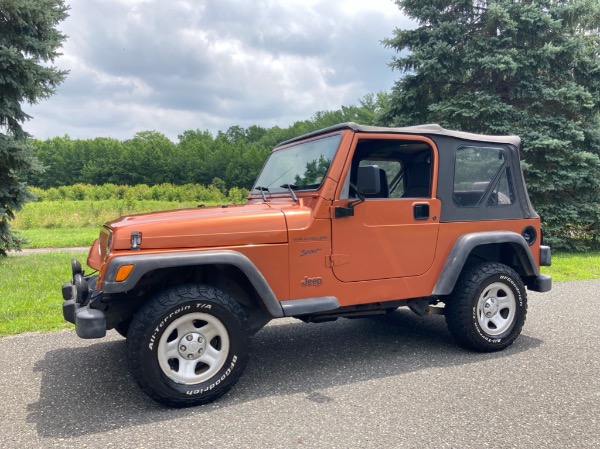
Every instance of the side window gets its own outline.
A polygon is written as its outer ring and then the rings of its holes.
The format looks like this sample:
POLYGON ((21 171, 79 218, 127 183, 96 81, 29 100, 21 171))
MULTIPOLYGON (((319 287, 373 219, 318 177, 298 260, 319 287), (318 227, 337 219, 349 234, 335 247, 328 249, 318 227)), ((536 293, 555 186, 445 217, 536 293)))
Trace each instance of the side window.
POLYGON ((369 166, 375 166, 379 168, 380 172, 380 179, 382 191, 373 197, 386 198, 400 198, 403 193, 403 186, 396 184, 391 189, 393 180, 399 177, 399 175, 403 170, 403 165, 401 160, 385 160, 374 158, 360 160, 359 165, 360 167, 369 166))
POLYGON ((426 143, 417 141, 383 140, 359 140, 352 161, 349 180, 347 187, 347 197, 343 192, 341 198, 357 198, 356 189, 360 190, 359 167, 373 167, 380 173, 380 180, 381 190, 378 194, 365 195, 365 199, 376 198, 424 198, 430 196, 431 188, 431 149, 426 143))
MULTIPOLYGON (((491 182, 495 180, 496 176, 504 166, 506 158, 504 151, 500 148, 470 146, 458 148, 456 151, 454 177, 454 185, 453 198, 456 205, 460 207, 475 207, 479 206, 489 188, 491 182)), ((506 178, 506 184, 508 184, 508 172, 505 170, 506 178)), ((500 181, 495 189, 501 189, 500 181)), ((504 191, 505 195, 507 187, 503 185, 504 191)))
POLYGON ((502 174, 497 183, 492 193, 487 202, 487 206, 499 206, 510 205, 514 203, 515 199, 515 195, 513 187, 512 180, 510 173, 510 169, 507 167, 502 174))

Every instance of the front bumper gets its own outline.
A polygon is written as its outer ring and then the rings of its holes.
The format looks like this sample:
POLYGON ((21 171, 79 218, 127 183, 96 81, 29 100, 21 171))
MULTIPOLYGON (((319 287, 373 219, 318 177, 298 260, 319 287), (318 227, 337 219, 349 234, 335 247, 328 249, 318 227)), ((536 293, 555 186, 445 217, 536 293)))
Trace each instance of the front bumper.
POLYGON ((96 280, 97 276, 86 276, 81 268, 81 264, 74 259, 71 261, 73 276, 70 283, 67 283, 62 286, 63 306, 63 315, 66 321, 75 324, 76 332, 79 337, 84 339, 101 338, 105 336, 107 327, 106 317, 104 312, 93 307, 94 303, 98 303, 103 293, 96 291, 96 280))

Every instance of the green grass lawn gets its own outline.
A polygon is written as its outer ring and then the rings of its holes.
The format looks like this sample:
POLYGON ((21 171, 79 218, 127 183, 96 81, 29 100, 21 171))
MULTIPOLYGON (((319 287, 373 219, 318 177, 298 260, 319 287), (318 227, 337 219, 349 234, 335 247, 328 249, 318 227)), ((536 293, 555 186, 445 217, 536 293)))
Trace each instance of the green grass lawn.
POLYGON ((552 276, 554 282, 558 282, 574 280, 595 279, 600 278, 600 252, 591 252, 587 253, 559 253, 552 255, 552 267, 542 267, 540 272, 552 276))
POLYGON ((70 228, 52 228, 30 229, 17 231, 19 236, 27 239, 28 243, 22 246, 25 248, 66 248, 90 246, 98 236, 100 231, 100 226, 94 226, 92 227, 70 228))
POLYGON ((56 253, 23 255, 11 255, 4 258, 0 257, 0 336, 32 331, 48 331, 74 327, 70 324, 65 322, 62 316, 62 304, 61 285, 69 281, 71 276, 70 259, 75 257, 84 264, 87 256, 83 253, 71 253, 60 252, 56 253))

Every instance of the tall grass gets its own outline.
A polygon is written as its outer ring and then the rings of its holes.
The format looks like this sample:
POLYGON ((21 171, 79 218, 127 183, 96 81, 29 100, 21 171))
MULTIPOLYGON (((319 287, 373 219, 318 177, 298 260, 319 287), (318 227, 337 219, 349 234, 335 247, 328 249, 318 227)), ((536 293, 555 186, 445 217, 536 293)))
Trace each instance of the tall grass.
POLYGON ((226 195, 217 187, 192 184, 177 186, 170 184, 163 184, 150 187, 146 185, 124 186, 109 184, 98 186, 77 184, 72 186, 66 186, 44 190, 36 188, 30 188, 37 197, 37 201, 26 204, 22 210, 17 213, 12 225, 14 230, 29 241, 25 248, 87 246, 97 237, 100 227, 105 223, 126 215, 184 208, 194 208, 201 204, 208 206, 229 203, 243 203, 249 191, 232 187, 226 195))
POLYGON ((107 184, 100 186, 77 184, 44 190, 35 187, 30 189, 37 197, 37 201, 28 204, 18 213, 12 225, 17 230, 94 227, 98 227, 121 216, 139 213, 195 207, 201 204, 209 206, 227 203, 243 203, 249 191, 232 187, 226 194, 217 187, 212 185, 207 187, 195 184, 177 186, 170 184, 164 184, 149 186, 143 184, 134 186, 107 184))
POLYGON ((117 200, 136 201, 145 200, 179 202, 194 201, 214 203, 242 203, 250 191, 234 187, 228 191, 222 190, 216 185, 205 186, 198 184, 175 185, 166 183, 152 186, 141 184, 132 186, 108 184, 100 185, 77 184, 69 186, 61 186, 56 188, 42 189, 34 187, 29 188, 37 197, 38 201, 53 201, 72 200, 76 201, 87 200, 97 201, 102 200, 117 200))
POLYGON ((190 207, 197 207, 198 203, 194 201, 180 202, 143 200, 139 201, 125 200, 100 200, 96 201, 86 200, 76 201, 62 200, 60 201, 49 201, 29 203, 25 205, 23 209, 17 213, 12 226, 17 230, 65 228, 100 227, 106 222, 117 218, 126 215, 156 211, 178 209, 190 207))

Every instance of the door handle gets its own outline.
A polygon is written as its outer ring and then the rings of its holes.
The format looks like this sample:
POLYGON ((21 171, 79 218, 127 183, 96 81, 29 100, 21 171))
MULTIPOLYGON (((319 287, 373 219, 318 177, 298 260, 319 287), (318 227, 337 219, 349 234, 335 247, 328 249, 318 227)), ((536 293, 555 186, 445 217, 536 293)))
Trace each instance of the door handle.
POLYGON ((414 219, 417 220, 428 220, 430 211, 429 204, 424 203, 426 204, 415 204, 413 208, 414 219))

